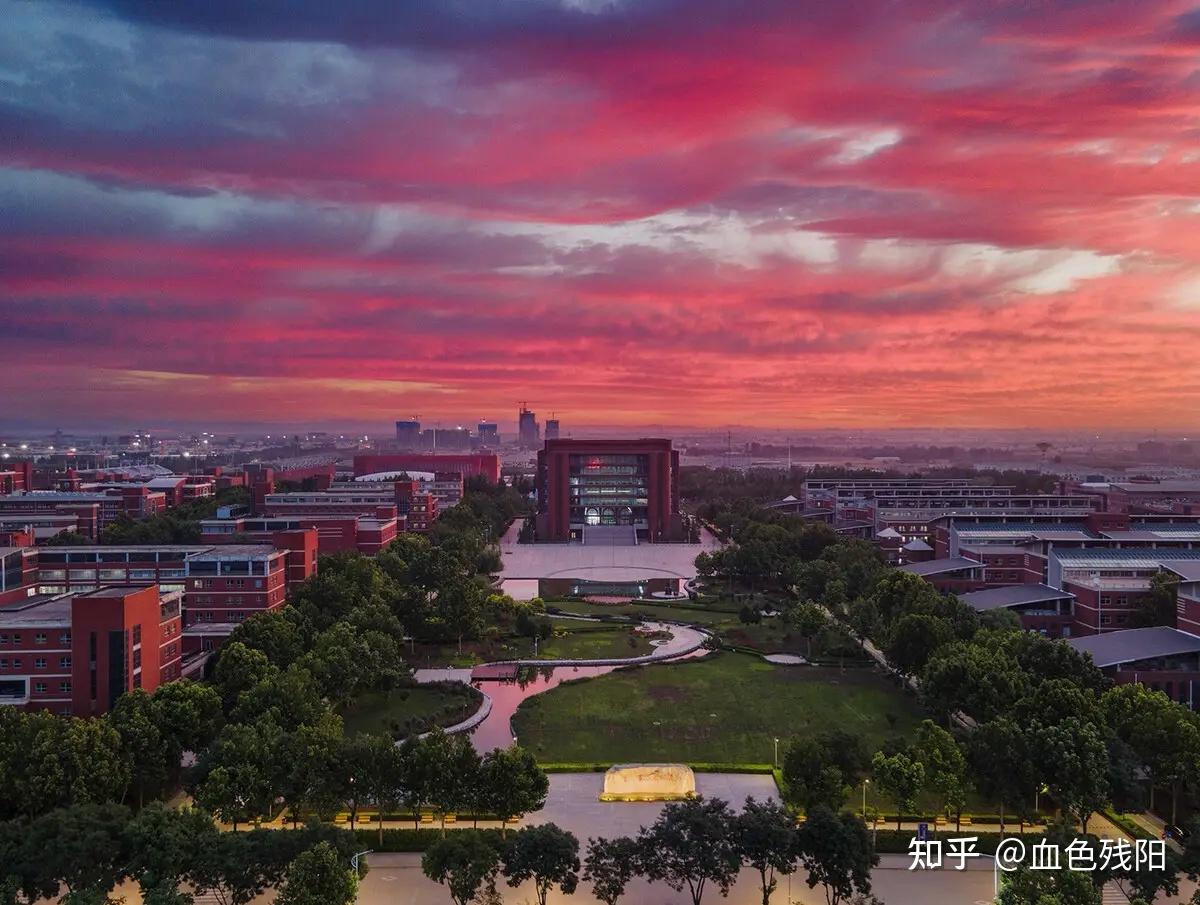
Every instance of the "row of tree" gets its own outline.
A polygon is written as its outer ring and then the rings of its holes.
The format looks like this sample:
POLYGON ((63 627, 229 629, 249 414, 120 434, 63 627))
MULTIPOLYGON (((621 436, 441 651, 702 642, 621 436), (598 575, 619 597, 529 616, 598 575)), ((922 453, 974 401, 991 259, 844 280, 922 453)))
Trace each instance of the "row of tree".
POLYGON ((781 877, 805 869, 809 887, 822 886, 828 904, 870 901, 870 869, 878 862, 867 827, 857 817, 817 806, 799 827, 789 811, 777 802, 748 799, 739 813, 722 800, 699 797, 665 806, 655 823, 632 837, 589 839, 585 862, 580 861, 578 839, 553 824, 525 827, 499 846, 480 833, 454 832, 425 852, 421 866, 428 877, 446 886, 455 905, 494 896, 496 879, 502 875, 513 888, 532 880, 538 905, 545 905, 549 891, 556 887, 568 895, 574 892, 581 878, 591 883, 594 896, 607 905, 616 905, 636 877, 663 883, 678 892, 686 889, 694 905, 700 905, 706 890, 714 888, 726 896, 744 866, 759 875, 762 903, 768 905, 781 877))
POLYGON ((113 889, 128 877, 138 883, 145 905, 189 905, 199 898, 214 899, 221 905, 246 905, 269 888, 278 889, 278 905, 347 905, 355 899, 358 877, 349 867, 354 835, 327 827, 308 827, 294 832, 262 831, 232 834, 219 831, 208 814, 194 809, 177 810, 155 802, 133 816, 127 807, 112 803, 80 803, 46 812, 28 823, 0 822, 0 905, 21 905, 41 900, 57 900, 67 905, 90 905, 109 902, 113 889))

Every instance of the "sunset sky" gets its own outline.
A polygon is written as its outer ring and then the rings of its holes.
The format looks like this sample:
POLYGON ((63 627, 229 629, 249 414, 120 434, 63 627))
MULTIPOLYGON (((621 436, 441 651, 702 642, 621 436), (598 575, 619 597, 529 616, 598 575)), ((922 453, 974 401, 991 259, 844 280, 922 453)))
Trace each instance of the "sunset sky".
POLYGON ((371 424, 419 413, 427 420, 512 419, 518 400, 574 423, 873 427, 934 426, 1184 428, 1200 426, 1200 8, 1155 0, 910 0, 307 0, 163 0, 61 3, 0 2, 0 362, 0 421, 72 426, 178 423, 371 424))

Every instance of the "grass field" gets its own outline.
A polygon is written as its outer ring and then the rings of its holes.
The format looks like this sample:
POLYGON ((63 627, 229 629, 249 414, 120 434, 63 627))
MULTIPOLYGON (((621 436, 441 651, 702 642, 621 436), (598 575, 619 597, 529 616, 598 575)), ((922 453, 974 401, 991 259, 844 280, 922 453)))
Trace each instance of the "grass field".
POLYGON ((359 732, 390 732, 397 738, 429 730, 436 725, 445 726, 453 725, 471 715, 479 705, 479 693, 465 685, 454 683, 441 683, 402 688, 389 693, 372 693, 363 696, 342 711, 345 733, 349 735, 359 732))
POLYGON ((415 666, 470 666, 486 662, 520 659, 609 659, 641 656, 653 650, 646 635, 632 632, 632 626, 564 619, 551 618, 554 635, 539 642, 536 657, 532 638, 503 635, 493 639, 463 642, 461 654, 457 645, 417 645, 407 658, 415 666))
POLYGON ((544 762, 600 762, 667 761, 736 763, 770 763, 774 753, 773 738, 779 737, 781 752, 792 737, 837 727, 862 736, 869 751, 890 735, 909 735, 920 718, 919 708, 872 670, 774 666, 754 656, 729 652, 693 661, 624 670, 562 686, 523 702, 513 721, 516 736, 544 762))

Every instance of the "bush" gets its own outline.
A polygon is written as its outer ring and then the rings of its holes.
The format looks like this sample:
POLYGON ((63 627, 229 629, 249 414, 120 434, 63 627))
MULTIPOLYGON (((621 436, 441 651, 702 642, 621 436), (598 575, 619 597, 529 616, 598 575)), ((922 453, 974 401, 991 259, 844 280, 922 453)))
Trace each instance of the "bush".
MULTIPOLYGON (((428 827, 400 829, 388 828, 383 831, 383 844, 380 844, 378 830, 366 827, 358 828, 353 831, 357 845, 363 850, 393 853, 421 853, 443 837, 439 826, 428 827)), ((488 828, 476 831, 499 848, 501 843, 501 830, 488 828)))

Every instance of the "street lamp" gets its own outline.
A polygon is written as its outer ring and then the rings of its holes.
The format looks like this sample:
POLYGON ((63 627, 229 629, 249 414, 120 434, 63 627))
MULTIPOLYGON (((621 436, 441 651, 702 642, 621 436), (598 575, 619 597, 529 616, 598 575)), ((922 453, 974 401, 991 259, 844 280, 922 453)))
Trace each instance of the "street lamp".
POLYGON ((775 736, 774 741, 774 765, 777 769, 779 765, 778 751, 779 738, 775 736))
POLYGON ((368 850, 351 855, 350 861, 351 867, 356 876, 360 876, 359 871, 359 859, 364 856, 373 853, 373 850, 368 850))
POLYGON ((870 781, 869 778, 864 778, 862 788, 862 819, 865 821, 867 787, 870 781))

